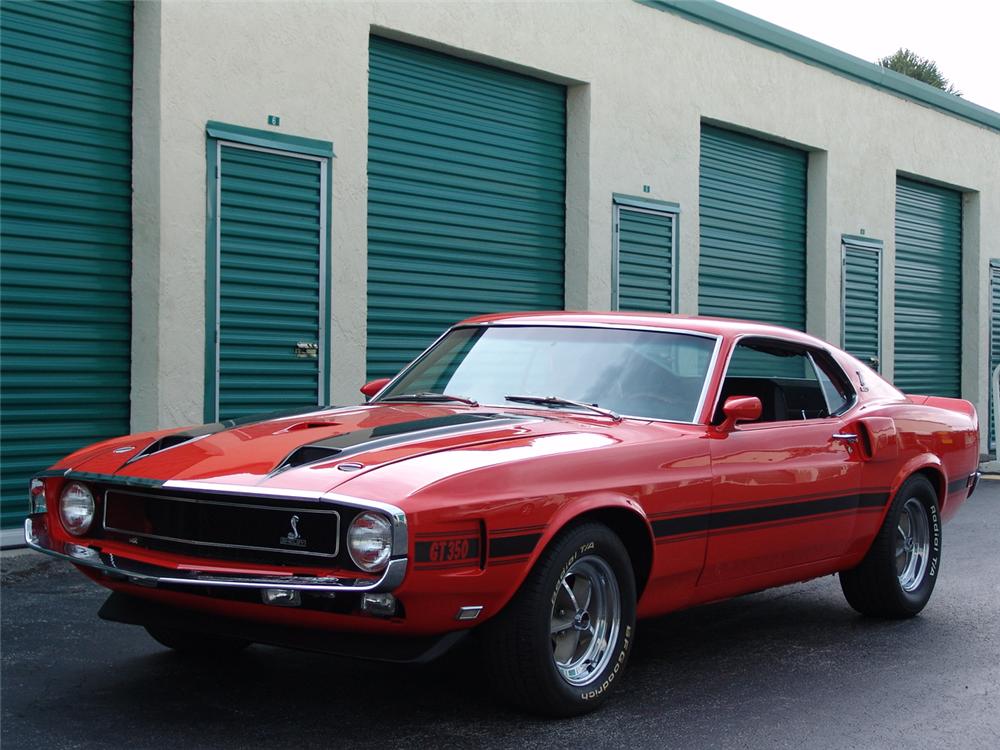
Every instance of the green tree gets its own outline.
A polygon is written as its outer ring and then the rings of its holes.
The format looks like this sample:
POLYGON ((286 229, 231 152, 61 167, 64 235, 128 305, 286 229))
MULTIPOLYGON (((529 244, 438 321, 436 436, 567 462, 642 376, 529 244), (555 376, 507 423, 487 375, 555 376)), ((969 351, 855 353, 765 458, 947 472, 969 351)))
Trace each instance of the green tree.
POLYGON ((929 84, 954 95, 961 96, 961 92, 943 75, 934 61, 921 57, 911 50, 904 48, 900 48, 894 54, 882 58, 877 61, 879 65, 918 80, 929 84))

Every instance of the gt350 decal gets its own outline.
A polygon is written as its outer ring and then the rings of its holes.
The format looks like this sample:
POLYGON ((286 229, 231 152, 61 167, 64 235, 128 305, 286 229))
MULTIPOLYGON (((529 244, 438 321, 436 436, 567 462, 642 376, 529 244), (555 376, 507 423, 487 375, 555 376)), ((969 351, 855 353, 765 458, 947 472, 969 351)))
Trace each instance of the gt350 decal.
POLYGON ((468 536, 462 535, 415 541, 415 562, 417 567, 435 567, 445 564, 467 564, 471 562, 478 562, 480 555, 480 541, 478 536, 468 536))

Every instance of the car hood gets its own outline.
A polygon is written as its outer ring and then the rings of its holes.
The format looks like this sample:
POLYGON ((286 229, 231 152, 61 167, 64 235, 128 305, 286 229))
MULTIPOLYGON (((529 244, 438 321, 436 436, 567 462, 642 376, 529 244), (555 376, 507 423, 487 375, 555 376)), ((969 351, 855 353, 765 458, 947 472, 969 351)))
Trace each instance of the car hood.
MULTIPOLYGON (((517 450, 489 451, 490 460, 511 461, 621 442, 624 433, 635 433, 637 425, 625 426, 606 419, 553 411, 551 415, 528 411, 410 404, 378 404, 267 416, 172 431, 129 436, 97 445, 74 454, 57 467, 89 474, 155 483, 178 481, 247 486, 278 491, 299 490, 329 492, 352 480, 378 472, 381 468, 431 454, 466 451, 481 446, 511 445, 517 450)), ((459 469, 453 462, 435 462, 437 476, 459 469)), ((425 475, 421 481, 434 481, 425 475)))

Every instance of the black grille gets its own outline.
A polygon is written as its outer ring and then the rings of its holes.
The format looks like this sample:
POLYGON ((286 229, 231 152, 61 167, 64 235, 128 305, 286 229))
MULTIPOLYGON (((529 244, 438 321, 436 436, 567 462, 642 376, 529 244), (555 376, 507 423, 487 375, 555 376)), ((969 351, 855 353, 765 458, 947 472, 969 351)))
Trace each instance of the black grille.
POLYGON ((109 488, 103 492, 104 533, 138 546, 220 559, 271 562, 287 565, 303 564, 328 565, 339 559, 341 514, 339 510, 320 503, 201 493, 167 493, 109 488))

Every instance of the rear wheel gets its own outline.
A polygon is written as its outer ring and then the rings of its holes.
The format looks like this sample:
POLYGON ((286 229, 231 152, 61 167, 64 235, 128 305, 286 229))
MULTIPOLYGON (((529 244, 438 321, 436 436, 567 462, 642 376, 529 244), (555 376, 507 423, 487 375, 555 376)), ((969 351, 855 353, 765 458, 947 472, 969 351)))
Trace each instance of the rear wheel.
POLYGON ((486 659, 493 686, 507 701, 529 711, 555 716, 578 715, 597 708, 607 697, 612 686, 621 679, 631 647, 635 624, 635 582, 630 560, 621 540, 606 526, 588 522, 564 531, 545 551, 523 585, 505 610, 484 626, 486 659))
POLYGON ((172 627, 159 625, 146 625, 145 628, 151 637, 164 646, 184 655, 216 658, 230 656, 243 650, 251 645, 250 641, 232 637, 187 631, 172 627))
POLYGON ((840 573, 841 585, 849 604, 864 615, 888 618, 907 618, 918 614, 928 602, 934 587, 940 566, 941 546, 941 527, 936 492, 928 479, 920 474, 908 479, 897 492, 875 541, 861 564, 854 569, 840 573))

